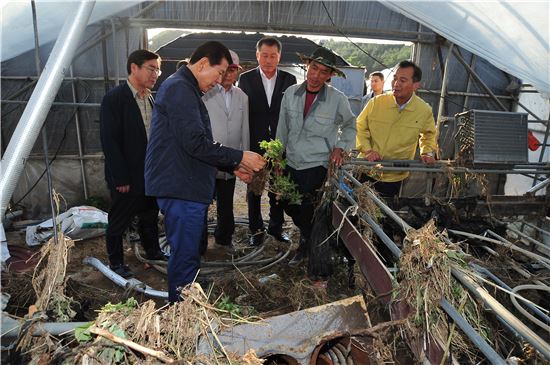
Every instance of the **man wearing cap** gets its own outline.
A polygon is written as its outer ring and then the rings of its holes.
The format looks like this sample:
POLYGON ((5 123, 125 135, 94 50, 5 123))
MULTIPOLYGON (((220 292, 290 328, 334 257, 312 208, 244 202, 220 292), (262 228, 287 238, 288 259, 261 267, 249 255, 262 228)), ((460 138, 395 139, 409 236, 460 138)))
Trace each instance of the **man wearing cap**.
POLYGON ((281 139, 286 151, 287 167, 286 171, 297 185, 302 197, 301 205, 288 205, 285 209, 301 232, 299 248, 289 265, 297 265, 307 256, 315 204, 319 197, 319 191, 326 177, 329 161, 338 166, 342 164, 345 151, 353 146, 356 134, 355 119, 346 96, 342 92, 326 84, 332 76, 346 77, 336 66, 336 56, 326 48, 319 48, 310 56, 300 55, 307 65, 306 80, 301 84, 289 87, 283 97, 276 138, 281 139))
MULTIPOLYGON (((415 158, 417 146, 420 146, 420 159, 427 164, 435 163, 434 156, 437 148, 435 123, 431 107, 414 93, 420 86, 422 71, 416 64, 410 61, 402 61, 398 65, 392 81, 392 92, 378 96, 371 100, 357 118, 357 148, 360 152, 359 156, 369 161, 388 160, 411 160, 415 158)), ((374 187, 382 196, 389 197, 398 196, 403 180, 408 177, 409 172, 377 172, 363 180, 372 182, 374 187)))
MULTIPOLYGON (((239 79, 239 87, 248 95, 249 101, 250 135, 250 146, 251 150, 260 154, 265 153, 258 144, 263 140, 268 141, 275 138, 281 102, 285 90, 291 85, 296 84, 296 78, 288 72, 278 69, 282 47, 281 42, 273 37, 264 37, 256 43, 256 56, 259 66, 242 74, 239 79)), ((265 235, 263 219, 261 213, 261 197, 249 192, 247 196, 248 207, 249 227, 251 232, 250 245, 255 246, 262 244, 265 235)), ((267 233, 279 241, 289 243, 289 237, 282 229, 284 221, 284 212, 274 193, 268 193, 270 208, 270 218, 267 233)))
MULTIPOLYGON (((212 126, 213 139, 225 146, 237 149, 249 150, 249 143, 248 96, 239 88, 234 85, 238 77, 241 68, 238 55, 234 51, 230 50, 232 61, 220 82, 202 97, 208 111, 212 126)), ((215 181, 217 213, 217 225, 214 233, 215 243, 230 248, 234 229, 233 199, 236 179, 234 173, 218 171, 215 181)))

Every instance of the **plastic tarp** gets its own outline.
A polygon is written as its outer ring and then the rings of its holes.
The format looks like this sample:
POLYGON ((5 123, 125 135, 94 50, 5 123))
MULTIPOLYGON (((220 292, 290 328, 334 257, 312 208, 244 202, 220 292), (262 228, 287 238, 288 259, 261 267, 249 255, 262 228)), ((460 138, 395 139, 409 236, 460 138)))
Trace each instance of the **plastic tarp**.
MULTIPOLYGON (((0 60, 4 61, 34 48, 34 34, 31 5, 31 1, 18 1, 9 0, 1 2, 0 7, 1 31, 0 30, 1 43, 0 60)), ((80 1, 72 0, 68 1, 36 0, 37 25, 40 44, 44 44, 56 39, 64 23, 66 15, 71 13, 74 8, 78 7, 80 1)), ((90 24, 138 4, 143 1, 113 1, 97 0, 88 24, 90 24)))
MULTIPOLYGON (((76 241, 100 236, 104 234, 108 223, 108 217, 107 213, 94 207, 86 206, 71 207, 69 210, 56 216, 56 224, 65 235, 76 241)), ((37 225, 26 227, 26 243, 30 246, 38 245, 47 241, 53 236, 53 220, 49 219, 37 225)))
POLYGON ((546 97, 550 97, 550 1, 423 1, 383 1, 385 6, 410 18, 428 27, 463 48, 486 59, 496 67, 531 84, 546 97))

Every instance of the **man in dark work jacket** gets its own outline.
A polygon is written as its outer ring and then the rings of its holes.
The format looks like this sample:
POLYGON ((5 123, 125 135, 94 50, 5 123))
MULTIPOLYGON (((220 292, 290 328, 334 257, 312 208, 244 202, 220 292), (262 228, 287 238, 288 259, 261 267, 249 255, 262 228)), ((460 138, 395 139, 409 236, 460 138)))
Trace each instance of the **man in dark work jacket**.
POLYGON ((160 73, 160 56, 147 50, 137 50, 129 55, 127 62, 128 81, 107 92, 103 99, 100 112, 100 136, 105 159, 105 178, 111 193, 111 205, 108 216, 108 227, 106 233, 106 243, 111 270, 124 277, 130 277, 134 274, 124 263, 122 237, 135 215, 139 217, 138 226, 139 234, 148 259, 155 260, 165 259, 159 248, 157 220, 158 216, 158 208, 154 198, 146 197, 144 191, 144 164, 147 141, 147 133, 152 117, 153 101, 150 90, 156 82, 160 73))
MULTIPOLYGON (((259 148, 259 143, 263 140, 268 141, 275 138, 279 116, 280 106, 284 91, 290 86, 296 83, 296 78, 289 73, 277 68, 280 60, 282 46, 280 41, 272 37, 264 37, 257 42, 256 49, 256 55, 259 66, 240 75, 239 86, 249 97, 249 105, 250 149, 261 154, 265 153, 259 148)), ((255 246, 260 245, 264 238, 264 226, 261 211, 261 197, 249 192, 247 197, 248 205, 249 228, 251 232, 250 245, 255 246)), ((267 232, 279 241, 289 243, 289 236, 281 229, 284 222, 284 212, 282 207, 276 199, 275 194, 269 192, 270 218, 267 232)))
POLYGON ((232 59, 228 49, 222 43, 211 41, 200 46, 192 53, 188 66, 182 66, 161 85, 157 94, 145 164, 145 174, 146 194, 157 197, 159 206, 165 217, 166 236, 171 250, 167 268, 169 301, 174 302, 181 300, 181 288, 195 279, 200 266, 200 243, 202 236, 208 207, 214 196, 217 169, 233 173, 245 182, 250 182, 254 173, 264 167, 265 161, 261 156, 253 152, 236 150, 213 141, 211 125, 207 109, 201 98, 203 94, 220 83, 232 59))

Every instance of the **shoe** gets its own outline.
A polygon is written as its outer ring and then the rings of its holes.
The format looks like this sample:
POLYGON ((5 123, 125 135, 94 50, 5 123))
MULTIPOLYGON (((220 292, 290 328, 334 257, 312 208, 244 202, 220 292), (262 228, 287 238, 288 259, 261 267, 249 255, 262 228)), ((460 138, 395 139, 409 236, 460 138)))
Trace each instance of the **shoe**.
POLYGON ((110 269, 117 274, 124 278, 130 278, 134 276, 134 274, 131 270, 127 265, 119 264, 121 265, 110 266, 110 269))
POLYGON ((250 236, 249 241, 249 245, 255 247, 260 246, 263 242, 265 234, 264 231, 257 231, 250 236))
POLYGON ((168 261, 168 259, 164 254, 162 251, 157 251, 151 254, 146 254, 146 258, 147 260, 156 261, 168 261))
POLYGON ((306 257, 303 253, 298 251, 294 256, 289 262, 288 265, 294 267, 299 265, 304 261, 306 257))
POLYGON ((231 255, 233 255, 237 253, 237 252, 234 247, 230 244, 225 245, 221 244, 215 242, 212 247, 217 250, 223 250, 227 253, 231 255))
POLYGON ((290 244, 290 238, 288 234, 284 232, 280 232, 276 233, 268 231, 268 234, 274 238, 278 241, 283 243, 287 243, 290 244))

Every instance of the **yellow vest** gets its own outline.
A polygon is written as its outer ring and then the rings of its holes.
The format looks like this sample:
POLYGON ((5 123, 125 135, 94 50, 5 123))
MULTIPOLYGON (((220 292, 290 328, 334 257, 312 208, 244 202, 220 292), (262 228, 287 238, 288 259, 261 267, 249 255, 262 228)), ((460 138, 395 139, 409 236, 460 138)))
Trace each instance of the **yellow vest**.
MULTIPOLYGON (((383 160, 414 160, 417 148, 419 144, 421 154, 436 152, 437 145, 436 140, 437 133, 431 107, 419 97, 414 94, 404 109, 400 111, 391 92, 372 98, 357 118, 357 128, 356 147, 360 152, 359 157, 364 159, 366 151, 373 150, 379 153, 383 160)), ((396 182, 407 178, 410 172, 398 172, 392 171, 384 172, 378 171, 374 177, 379 180, 386 182, 396 182)))

